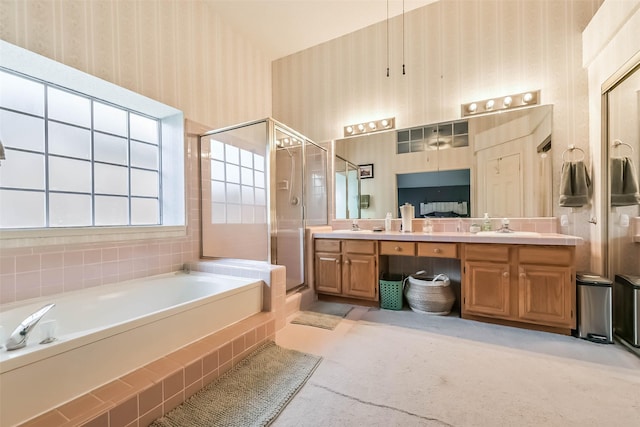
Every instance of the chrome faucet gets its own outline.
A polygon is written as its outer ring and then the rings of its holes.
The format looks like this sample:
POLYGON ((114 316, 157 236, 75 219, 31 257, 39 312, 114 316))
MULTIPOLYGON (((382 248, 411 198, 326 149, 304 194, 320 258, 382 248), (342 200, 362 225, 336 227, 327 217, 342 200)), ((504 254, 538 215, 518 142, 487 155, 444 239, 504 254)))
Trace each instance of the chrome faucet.
POLYGON ((509 228, 509 226, 510 222, 508 218, 503 218, 502 221, 502 227, 498 230, 495 232, 502 233, 512 233, 515 231, 509 228))
POLYGON ((46 313, 56 305, 52 303, 43 307, 23 320, 19 326, 15 329, 5 344, 8 351, 18 349, 26 346, 28 338, 33 329, 46 313))
POLYGON ((354 231, 360 231, 360 227, 359 227, 357 219, 354 219, 352 222, 352 226, 351 230, 354 231))

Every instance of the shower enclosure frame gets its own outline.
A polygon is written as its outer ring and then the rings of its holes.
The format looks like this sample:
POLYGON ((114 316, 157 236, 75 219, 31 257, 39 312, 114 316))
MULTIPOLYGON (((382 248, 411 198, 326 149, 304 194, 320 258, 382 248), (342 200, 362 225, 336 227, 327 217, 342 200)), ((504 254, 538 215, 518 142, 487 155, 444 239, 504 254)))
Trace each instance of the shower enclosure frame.
MULTIPOLYGON (((206 253, 204 243, 205 239, 212 237, 205 235, 205 221, 211 221, 206 216, 204 207, 206 196, 203 190, 203 182, 211 177, 205 177, 202 162, 209 160, 203 158, 202 143, 203 139, 218 134, 226 133, 253 126, 265 124, 264 144, 265 170, 265 182, 267 183, 266 220, 267 245, 262 256, 251 258, 287 267, 287 291, 291 291, 308 283, 306 263, 306 250, 305 231, 309 223, 307 184, 309 179, 307 171, 307 151, 309 147, 315 147, 323 157, 322 162, 324 174, 323 188, 324 200, 322 212, 315 212, 320 214, 320 220, 311 225, 329 225, 328 179, 329 165, 328 150, 295 130, 271 118, 265 118, 213 130, 198 136, 198 151, 200 158, 200 200, 201 240, 200 251, 202 259, 227 257, 238 258, 244 258, 233 254, 229 256, 224 253, 228 246, 212 253, 206 253), (299 245, 300 250, 294 252, 300 255, 297 259, 284 259, 279 252, 285 252, 282 247, 279 251, 279 242, 286 240, 283 236, 287 230, 282 225, 283 220, 290 220, 290 218, 279 218, 279 213, 276 208, 278 204, 277 159, 278 150, 283 148, 278 146, 277 136, 279 133, 297 139, 300 143, 299 147, 289 147, 301 150, 301 162, 299 207, 298 238, 293 244, 299 245), (299 283, 293 283, 290 274, 295 271, 300 271, 299 283)), ((237 248, 236 253, 241 252, 243 248, 237 248)), ((292 181, 288 185, 295 185, 292 181)))

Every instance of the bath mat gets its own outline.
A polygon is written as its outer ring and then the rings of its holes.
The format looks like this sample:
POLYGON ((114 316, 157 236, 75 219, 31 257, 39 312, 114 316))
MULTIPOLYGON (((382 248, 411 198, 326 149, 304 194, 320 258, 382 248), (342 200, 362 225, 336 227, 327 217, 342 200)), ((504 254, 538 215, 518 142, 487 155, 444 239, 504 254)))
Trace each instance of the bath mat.
POLYGON ((232 369, 191 397, 182 404, 152 423, 151 427, 202 427, 227 426, 231 427, 264 426, 271 424, 311 375, 322 359, 321 357, 279 347, 272 341, 260 347, 248 356, 232 369))
POLYGON ((344 304, 318 301, 311 307, 307 311, 303 311, 294 319, 290 323, 316 327, 324 329, 333 330, 339 323, 353 308, 353 306, 344 304))

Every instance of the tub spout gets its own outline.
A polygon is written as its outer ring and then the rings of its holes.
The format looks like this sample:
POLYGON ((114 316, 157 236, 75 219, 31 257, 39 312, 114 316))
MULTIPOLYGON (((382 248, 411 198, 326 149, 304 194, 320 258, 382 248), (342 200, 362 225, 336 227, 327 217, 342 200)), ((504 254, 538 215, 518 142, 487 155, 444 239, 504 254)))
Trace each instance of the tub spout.
POLYGON ((21 324, 15 329, 5 344, 8 351, 18 349, 26 346, 27 340, 33 329, 36 325, 49 310, 56 305, 52 303, 43 307, 23 320, 21 324))

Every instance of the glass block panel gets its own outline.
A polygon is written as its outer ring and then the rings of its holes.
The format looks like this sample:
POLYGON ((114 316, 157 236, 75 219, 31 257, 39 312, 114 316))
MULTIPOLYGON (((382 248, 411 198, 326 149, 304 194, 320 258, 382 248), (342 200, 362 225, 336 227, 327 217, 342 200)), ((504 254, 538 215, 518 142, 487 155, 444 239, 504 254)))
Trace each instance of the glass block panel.
POLYGON ((6 149, 5 154, 7 159, 2 161, 0 168, 0 186, 26 189, 45 190, 44 154, 28 153, 6 149))
POLYGON ((468 134, 468 121, 461 121, 463 122, 458 122, 454 123, 454 134, 457 135, 464 134, 468 134))
POLYGON ((258 171, 264 171, 265 169, 265 160, 264 156, 258 154, 254 154, 254 164, 253 168, 258 171))
POLYGON ((240 152, 241 162, 241 166, 249 168, 253 168, 253 153, 250 152, 242 149, 240 152))
POLYGON ((131 141, 131 166, 144 168, 158 170, 159 156, 158 145, 153 145, 131 141))
POLYGON ((226 182, 240 183, 240 175, 239 166, 227 163, 226 166, 226 182))
POLYGON ((228 183, 227 182, 226 187, 227 203, 235 203, 240 204, 241 200, 240 185, 236 184, 228 183))
POLYGON ((131 113, 130 116, 130 138, 155 144, 157 145, 159 141, 159 130, 158 121, 156 120, 141 116, 137 114, 131 113))
POLYGON ((256 188, 254 192, 255 198, 255 205, 264 206, 266 206, 266 193, 265 189, 256 188))
POLYGON ((211 201, 213 202, 226 203, 226 197, 225 182, 213 181, 211 183, 211 201))
POLYGON ((441 137, 442 136, 451 136, 453 133, 453 124, 451 123, 444 123, 438 125, 438 131, 441 137))
POLYGON ((40 83, 6 72, 0 71, 0 106, 40 116, 44 116, 44 85, 40 83))
POLYGON ((249 204, 253 205, 255 200, 254 195, 254 191, 253 187, 249 186, 244 186, 244 184, 241 188, 242 203, 246 205, 249 204))
POLYGON ((417 142, 411 142, 410 145, 410 151, 413 152, 418 152, 425 151, 425 144, 423 141, 419 141, 417 142))
POLYGON ((254 207, 252 206, 243 205, 241 208, 242 216, 242 223, 249 224, 254 223, 254 207))
POLYGON ((90 99, 65 91, 57 89, 52 87, 48 87, 48 118, 86 127, 90 127, 91 123, 91 104, 90 99))
POLYGON ((128 165, 128 143, 126 139, 112 136, 96 132, 94 132, 94 157, 95 161, 98 161, 123 165, 128 165))
POLYGON ((0 110, 0 129, 2 129, 2 142, 5 147, 12 147, 40 152, 44 152, 44 140, 45 130, 44 126, 45 120, 7 111, 0 110))
POLYGON ((254 174, 254 186, 258 188, 265 188, 265 181, 264 172, 255 171, 254 174))
POLYGON ((266 207, 264 207, 260 206, 260 207, 256 206, 255 208, 254 206, 254 223, 260 224, 264 224, 267 222, 266 207))
POLYGON ((106 196, 95 196, 95 226, 105 226, 128 225, 128 197, 106 196))
POLYGON ((91 163, 87 161, 63 158, 53 156, 49 156, 49 186, 50 190, 81 192, 91 193, 91 177, 91 163))
POLYGON ((131 169, 131 196, 137 196, 158 197, 159 181, 158 172, 131 169))
POLYGON ((453 141, 452 146, 457 148, 458 147, 465 147, 469 145, 469 142, 468 135, 455 135, 453 141))
POLYGON ((210 145, 211 145, 210 152, 210 158, 213 159, 224 161, 224 148, 225 144, 219 141, 212 139, 211 138, 210 145))
MULTIPOLYGON (((38 228, 46 226, 45 211, 45 192, 32 192, 5 190, 0 190, 0 200, 3 200, 0 204, 0 228, 38 228)), ((3 163, 0 169, 5 167, 3 163)))
POLYGON ((94 101, 93 108, 94 120, 93 125, 95 130, 99 130, 105 132, 127 137, 127 111, 117 108, 113 106, 94 101))
POLYGON ((224 181, 225 179, 225 166, 224 162, 216 160, 212 160, 211 163, 211 179, 219 180, 224 181))
POLYGON ((227 163, 235 164, 235 165, 239 164, 239 148, 231 145, 226 144, 225 147, 225 159, 227 163))
POLYGON ((211 224, 222 224, 226 223, 226 205, 223 203, 213 203, 211 209, 211 224))
POLYGON ((404 142, 408 142, 410 139, 410 134, 409 130, 405 130, 401 131, 398 131, 397 134, 397 142, 399 143, 404 142))
POLYGON ((410 132, 410 140, 412 141, 421 140, 423 137, 423 129, 421 128, 417 128, 415 129, 411 129, 410 132))
POLYGON ((86 226, 92 225, 92 218, 91 195, 71 194, 49 193, 49 219, 51 227, 63 227, 86 226))
POLYGON ((131 198, 131 225, 154 225, 159 224, 159 203, 157 199, 151 199, 131 198))
POLYGON ((127 167, 101 164, 97 163, 94 166, 94 190, 96 194, 128 195, 128 173, 129 169, 127 167))
POLYGON ((48 149, 49 153, 90 160, 91 156, 91 135, 90 130, 53 122, 48 122, 48 149))
POLYGON ((241 223, 242 218, 241 217, 241 206, 239 205, 234 205, 228 204, 226 205, 227 209, 227 223, 241 223))
POLYGON ((410 151, 410 143, 406 142, 408 143, 398 143, 397 146, 397 154, 402 154, 411 152, 410 151))
POLYGON ((242 167, 241 170, 241 183, 244 185, 253 185, 253 170, 248 168, 242 167))

